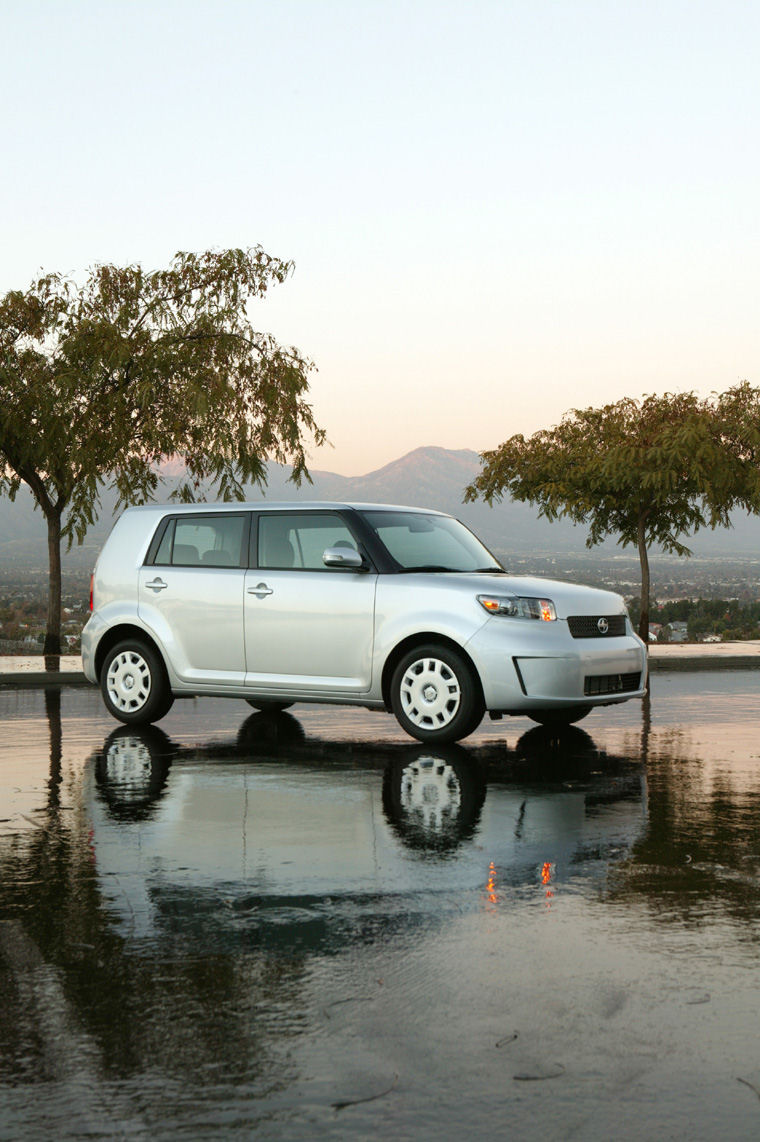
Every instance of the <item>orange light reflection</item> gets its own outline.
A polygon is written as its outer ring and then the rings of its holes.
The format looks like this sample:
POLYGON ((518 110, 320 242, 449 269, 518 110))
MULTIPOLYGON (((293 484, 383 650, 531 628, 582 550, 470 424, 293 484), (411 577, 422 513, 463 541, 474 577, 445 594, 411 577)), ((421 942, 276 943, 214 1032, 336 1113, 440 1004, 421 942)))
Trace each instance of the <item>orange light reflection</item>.
POLYGON ((495 865, 492 860, 489 864, 489 872, 486 887, 489 903, 495 904, 498 903, 498 898, 496 890, 495 880, 496 874, 495 865))
POLYGON ((555 870, 555 865, 551 862, 546 861, 543 865, 541 871, 541 882, 546 888, 545 896, 547 907, 551 907, 551 900, 554 896, 554 891, 550 886, 554 876, 555 870))

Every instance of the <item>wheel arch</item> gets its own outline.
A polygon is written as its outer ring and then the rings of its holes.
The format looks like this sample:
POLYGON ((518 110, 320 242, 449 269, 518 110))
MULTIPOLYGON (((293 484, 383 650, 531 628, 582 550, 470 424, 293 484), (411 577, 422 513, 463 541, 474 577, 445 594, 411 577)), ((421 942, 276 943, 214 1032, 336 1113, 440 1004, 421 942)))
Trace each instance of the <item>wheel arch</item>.
POLYGON ((109 651, 117 644, 128 639, 134 639, 147 645, 156 653, 163 667, 168 684, 168 673, 163 653, 154 638, 143 628, 135 624, 127 623, 121 623, 109 629, 99 641, 95 655, 95 672, 99 680, 104 660, 109 651))
POLYGON ((404 639, 394 647, 385 660, 382 675, 382 696, 387 710, 391 712, 392 708, 390 689, 394 671, 401 660, 407 653, 417 647, 434 643, 447 647, 456 653, 468 666, 481 698, 484 698, 482 684, 478 670, 471 657, 458 641, 436 631, 428 631, 416 633, 404 639))

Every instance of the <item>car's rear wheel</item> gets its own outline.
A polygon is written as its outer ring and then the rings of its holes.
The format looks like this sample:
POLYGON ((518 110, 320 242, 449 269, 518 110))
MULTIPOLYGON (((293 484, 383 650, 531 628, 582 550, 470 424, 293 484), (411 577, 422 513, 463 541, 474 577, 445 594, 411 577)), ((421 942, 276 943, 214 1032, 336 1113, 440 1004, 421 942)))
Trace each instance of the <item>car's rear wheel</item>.
POLYGON ((532 711, 527 715, 535 722, 548 727, 557 727, 568 726, 581 720, 589 714, 592 708, 590 705, 577 705, 560 709, 537 711, 532 711))
POLYGON ((471 734, 483 717, 484 703, 479 683, 470 666, 460 654, 445 645, 433 643, 415 648, 400 661, 393 674, 391 685, 391 703, 395 716, 404 730, 418 740, 426 742, 451 743, 471 734))
POLYGON ((138 640, 128 640, 118 644, 107 653, 101 669, 101 689, 106 707, 114 717, 127 724, 143 724, 155 722, 163 718, 174 703, 162 659, 153 648, 138 640))

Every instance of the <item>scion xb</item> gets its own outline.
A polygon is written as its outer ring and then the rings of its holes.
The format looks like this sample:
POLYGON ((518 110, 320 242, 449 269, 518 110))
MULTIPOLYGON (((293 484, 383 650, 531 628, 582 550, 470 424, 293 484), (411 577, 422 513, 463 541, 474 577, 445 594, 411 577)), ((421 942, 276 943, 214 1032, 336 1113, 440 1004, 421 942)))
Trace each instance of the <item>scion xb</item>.
POLYGON ((623 600, 611 592, 551 580, 511 576, 464 524, 441 512, 394 506, 302 502, 298 503, 153 505, 128 509, 116 523, 98 559, 92 581, 91 615, 81 638, 86 678, 100 685, 106 707, 120 722, 138 724, 161 720, 176 698, 209 695, 243 699, 259 710, 282 710, 296 702, 348 704, 393 712, 404 730, 421 741, 448 743, 473 733, 484 716, 526 715, 539 723, 561 725, 578 721, 594 707, 642 697, 646 688, 647 650, 632 629, 623 600))

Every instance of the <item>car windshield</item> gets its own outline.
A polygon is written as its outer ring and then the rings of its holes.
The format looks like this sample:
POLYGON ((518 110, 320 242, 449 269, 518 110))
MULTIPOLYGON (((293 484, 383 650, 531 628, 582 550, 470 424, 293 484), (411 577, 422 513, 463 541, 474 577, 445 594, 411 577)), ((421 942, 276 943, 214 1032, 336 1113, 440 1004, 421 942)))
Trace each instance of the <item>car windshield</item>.
POLYGON ((474 572, 500 572, 504 570, 481 542, 460 522, 451 517, 409 512, 371 511, 363 515, 401 571, 474 572))

